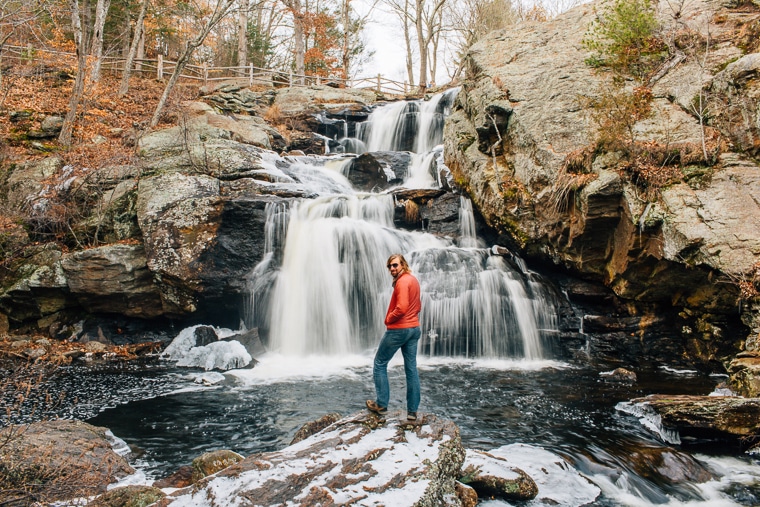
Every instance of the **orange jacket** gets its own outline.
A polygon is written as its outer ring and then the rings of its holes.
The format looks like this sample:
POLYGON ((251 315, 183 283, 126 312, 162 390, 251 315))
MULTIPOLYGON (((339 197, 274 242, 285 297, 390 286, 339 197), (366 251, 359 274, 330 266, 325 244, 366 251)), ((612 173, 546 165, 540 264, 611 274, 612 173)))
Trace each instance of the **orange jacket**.
POLYGON ((418 315, 421 311, 420 288, 419 282, 414 276, 407 272, 398 277, 395 282, 393 292, 386 315, 384 323, 388 329, 400 329, 411 328, 420 326, 418 315))

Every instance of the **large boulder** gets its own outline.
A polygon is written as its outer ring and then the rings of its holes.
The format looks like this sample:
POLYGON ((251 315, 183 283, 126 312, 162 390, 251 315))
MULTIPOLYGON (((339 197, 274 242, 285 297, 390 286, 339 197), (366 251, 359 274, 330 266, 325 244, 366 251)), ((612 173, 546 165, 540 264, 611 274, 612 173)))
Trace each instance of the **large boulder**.
POLYGON ((506 459, 482 451, 472 450, 467 450, 465 465, 462 472, 466 480, 466 484, 471 487, 477 492, 479 497, 490 498, 496 497, 507 500, 524 501, 534 499, 539 491, 535 482, 525 472, 518 468, 510 465, 506 459))
POLYGON ((349 180, 356 189, 364 191, 382 191, 392 186, 401 184, 406 175, 411 157, 409 152, 373 152, 363 154, 351 161, 347 176, 349 180))
POLYGON ((225 500, 231 504, 254 498, 257 505, 279 505, 287 503, 296 505, 369 504, 393 505, 397 507, 460 505, 455 494, 457 477, 465 455, 457 427, 452 422, 426 414, 418 424, 404 424, 398 418, 401 414, 396 411, 383 420, 366 413, 355 414, 331 424, 321 431, 280 451, 252 455, 189 488, 177 491, 164 500, 163 505, 195 505, 224 486, 225 500))
POLYGON ((0 309, 8 315, 9 319, 17 323, 27 320, 33 320, 40 319, 76 305, 69 295, 67 279, 61 265, 63 254, 58 245, 50 243, 41 245, 31 245, 24 248, 21 256, 13 270, 13 278, 5 281, 6 288, 0 295, 0 309))
POLYGON ((751 442, 760 436, 760 399, 729 396, 651 395, 631 400, 633 404, 637 404, 660 417, 661 424, 667 429, 677 431, 680 436, 690 436, 700 438, 725 439, 738 443, 742 440, 751 442))
POLYGON ((6 182, 7 188, 7 202, 10 208, 16 210, 20 210, 27 209, 45 186, 45 180, 48 180, 61 171, 64 166, 63 160, 59 157, 54 156, 41 159, 24 162, 15 167, 10 173, 6 182))
POLYGON ((135 485, 129 485, 113 489, 104 494, 99 496, 87 504, 87 507, 147 507, 165 497, 165 493, 156 487, 135 485))
POLYGON ((222 204, 219 192, 219 181, 211 176, 170 173, 165 175, 142 179, 140 183, 137 210, 138 221, 143 234, 148 268, 157 276, 164 311, 175 314, 192 313, 198 309, 194 292, 198 289, 200 275, 196 261, 212 244, 220 224, 222 204))
POLYGON ((97 427, 78 421, 56 420, 35 423, 21 427, 11 426, 0 431, 0 437, 4 443, 0 450, 0 466, 7 479, 20 481, 17 488, 11 487, 0 493, 0 500, 3 504, 28 505, 32 498, 46 503, 69 500, 105 493, 108 485, 134 473, 125 458, 115 453, 107 437, 107 429, 97 427), (21 493, 31 486, 30 497, 21 493))
POLYGON ((143 245, 113 244, 64 255, 61 263, 70 291, 88 312, 118 314, 132 317, 149 318, 162 315, 161 297, 152 275, 148 268, 143 245))
MULTIPOLYGON (((544 23, 529 23, 485 36, 466 56, 467 77, 445 126, 445 162, 490 226, 511 237, 526 255, 552 262, 610 286, 617 294, 639 306, 635 313, 675 307, 684 348, 693 359, 708 361, 725 358, 736 351, 738 341, 725 340, 728 336, 747 332, 740 321, 738 307, 748 313, 753 305, 738 305, 741 280, 751 280, 760 255, 760 167, 748 147, 741 153, 724 153, 707 164, 701 158, 701 140, 716 147, 715 131, 703 128, 690 106, 704 83, 714 82, 709 69, 720 69, 741 56, 741 50, 728 42, 710 50, 707 68, 701 58, 675 61, 651 80, 653 117, 636 122, 631 131, 638 142, 669 147, 682 161, 683 180, 660 188, 656 196, 644 196, 636 181, 624 171, 625 159, 620 152, 601 153, 596 150, 597 129, 578 97, 597 98, 604 91, 606 76, 584 63, 590 53, 581 42, 597 12, 594 4, 584 4, 544 23), (704 82, 692 78, 696 75, 704 76, 704 82)), ((756 100, 755 58, 741 58, 714 80, 717 88, 731 86, 732 98, 756 100)), ((708 23, 696 23, 719 10, 726 19, 743 22, 742 13, 705 1, 685 7, 680 21, 704 28, 708 23)), ((668 31, 674 21, 664 9, 659 14, 668 31)), ((751 128, 742 146, 753 144, 751 128)), ((715 28, 722 34, 733 24, 727 23, 715 28)), ((710 37, 720 37, 711 25, 710 37)))
POLYGON ((219 195, 219 180, 206 176, 188 176, 176 173, 163 176, 141 180, 137 210, 139 223, 143 233, 148 268, 154 275, 161 295, 163 311, 167 314, 186 315, 194 313, 202 306, 206 310, 214 308, 219 312, 238 308, 240 295, 246 290, 245 277, 264 256, 264 236, 267 203, 282 202, 280 197, 268 195, 229 198, 219 195))
POLYGON ((236 141, 233 137, 242 138, 240 134, 231 129, 230 121, 223 121, 219 119, 217 127, 213 125, 214 121, 187 121, 178 126, 152 132, 141 137, 137 145, 140 167, 146 175, 180 172, 212 175, 216 177, 238 173, 259 168, 261 159, 261 149, 256 146, 236 141))

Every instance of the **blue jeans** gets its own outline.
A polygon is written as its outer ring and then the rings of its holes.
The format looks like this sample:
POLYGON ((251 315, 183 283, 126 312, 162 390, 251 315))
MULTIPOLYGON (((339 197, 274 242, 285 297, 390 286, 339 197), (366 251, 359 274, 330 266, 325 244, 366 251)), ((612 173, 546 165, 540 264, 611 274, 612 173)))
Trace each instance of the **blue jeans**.
POLYGON ((397 350, 401 349, 404 360, 407 393, 407 412, 417 412, 420 402, 420 385, 416 362, 417 345, 421 334, 420 327, 400 329, 388 329, 384 334, 380 343, 374 359, 373 375, 377 396, 376 403, 381 407, 388 407, 390 392, 387 370, 387 366, 397 350))

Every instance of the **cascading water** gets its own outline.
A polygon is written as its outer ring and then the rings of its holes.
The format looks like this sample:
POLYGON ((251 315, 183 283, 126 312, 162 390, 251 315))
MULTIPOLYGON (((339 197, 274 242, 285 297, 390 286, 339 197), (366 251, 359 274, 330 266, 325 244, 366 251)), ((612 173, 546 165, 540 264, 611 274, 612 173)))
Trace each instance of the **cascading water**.
MULTIPOLYGON (((556 311, 550 294, 524 266, 517 266, 483 248, 476 236, 472 206, 468 199, 461 197, 459 242, 424 232, 396 229, 393 219, 395 199, 391 193, 364 193, 354 191, 337 169, 344 162, 312 163, 313 157, 295 157, 285 164, 280 160, 273 164, 318 198, 298 200, 287 209, 282 203, 267 207, 267 256, 249 277, 250 297, 246 325, 258 328, 272 351, 299 356, 315 354, 336 355, 360 353, 374 347, 383 331, 383 318, 392 288, 384 263, 391 253, 404 253, 422 286, 423 297, 421 353, 432 355, 541 359, 556 325, 556 311)), ((408 171, 403 186, 409 188, 439 187, 430 164, 440 159, 443 122, 456 89, 424 102, 400 102, 378 108, 356 132, 369 151, 413 149, 425 168, 408 171)))
MULTIPOLYGON (((399 230, 401 204, 410 195, 439 195, 439 190, 357 192, 349 181, 354 155, 283 157, 267 152, 258 171, 274 195, 267 198, 263 259, 248 277, 250 295, 246 320, 277 354, 263 354, 255 368, 196 376, 156 371, 86 372, 86 382, 76 369, 63 368, 55 386, 42 391, 66 393, 79 400, 59 415, 79 417, 106 428, 143 451, 134 464, 150 480, 168 475, 200 453, 225 448, 248 455, 285 448, 298 428, 328 412, 353 413, 373 394, 370 353, 383 331, 382 321, 392 287, 384 264, 390 252, 404 252, 422 286, 423 304, 419 365, 422 379, 423 411, 448 417, 458 425, 464 447, 482 449, 507 459, 534 478, 545 501, 538 497, 528 505, 680 507, 759 505, 760 468, 755 457, 739 457, 727 445, 704 448, 709 454, 691 456, 684 445, 674 448, 678 438, 652 422, 644 409, 627 402, 648 392, 704 395, 716 384, 708 375, 641 366, 635 385, 602 381, 597 363, 570 365, 552 360, 529 361, 548 356, 548 346, 558 331, 558 305, 546 283, 520 260, 497 247, 487 250, 477 236, 472 204, 464 197, 444 195, 447 207, 459 203, 458 222, 454 211, 445 216, 457 222, 444 231, 457 239, 434 235, 429 221, 426 232, 399 230)), ((434 161, 417 176, 410 168, 402 185, 419 189, 437 186, 442 150, 439 137, 446 98, 438 97, 430 101, 380 107, 360 131, 377 133, 407 132, 413 122, 413 139, 387 141, 392 149, 416 149, 414 156, 434 161)), ((232 357, 234 340, 197 347, 194 327, 182 331, 165 353, 189 366, 239 368, 244 364, 232 357)), ((376 141, 366 137, 346 141, 344 146, 366 147, 376 141)), ((403 406, 404 389, 392 389, 393 408, 403 406)), ((403 368, 391 367, 388 372, 397 386, 403 382, 403 368)), ((404 212, 416 211, 407 201, 404 212)), ((495 499, 485 504, 508 505, 495 499)))

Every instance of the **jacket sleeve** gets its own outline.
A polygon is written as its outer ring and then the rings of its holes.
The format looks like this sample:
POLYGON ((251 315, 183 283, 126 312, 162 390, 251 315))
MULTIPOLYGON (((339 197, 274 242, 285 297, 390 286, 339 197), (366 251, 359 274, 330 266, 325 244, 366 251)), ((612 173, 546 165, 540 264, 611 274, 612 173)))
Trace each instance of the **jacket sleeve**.
POLYGON ((395 306, 389 310, 386 316, 385 323, 386 326, 392 324, 402 318, 408 312, 410 304, 409 285, 408 281, 404 275, 398 279, 394 288, 395 306))

